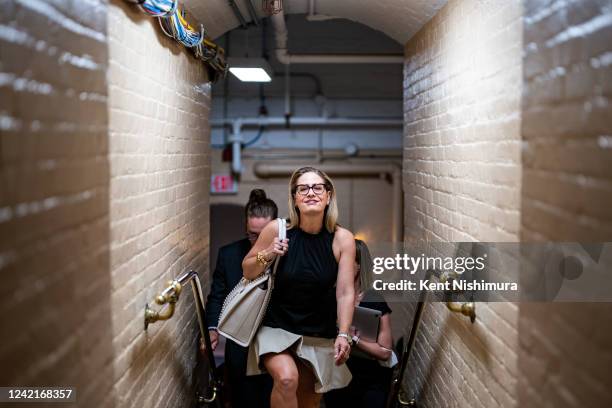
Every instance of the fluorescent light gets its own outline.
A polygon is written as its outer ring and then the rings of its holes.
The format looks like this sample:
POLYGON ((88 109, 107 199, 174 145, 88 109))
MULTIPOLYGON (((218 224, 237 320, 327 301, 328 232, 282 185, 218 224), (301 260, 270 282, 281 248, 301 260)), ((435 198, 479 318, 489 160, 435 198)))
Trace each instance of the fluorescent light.
POLYGON ((262 58, 233 58, 228 58, 229 70, 231 73, 243 82, 269 82, 272 80, 273 72, 268 62, 262 58))
POLYGON ((246 68, 230 67, 230 72, 239 79, 244 82, 270 82, 271 78, 264 69, 260 68, 246 68))

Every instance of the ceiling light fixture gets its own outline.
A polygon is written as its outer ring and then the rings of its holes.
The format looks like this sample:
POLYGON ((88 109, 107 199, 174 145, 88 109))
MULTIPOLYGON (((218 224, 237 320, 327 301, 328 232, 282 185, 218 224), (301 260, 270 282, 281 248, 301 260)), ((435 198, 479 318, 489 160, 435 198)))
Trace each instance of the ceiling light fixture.
POLYGON ((267 61, 263 58, 235 58, 229 57, 228 62, 230 67, 229 71, 240 80, 244 82, 269 82, 272 80, 273 72, 271 67, 267 61))

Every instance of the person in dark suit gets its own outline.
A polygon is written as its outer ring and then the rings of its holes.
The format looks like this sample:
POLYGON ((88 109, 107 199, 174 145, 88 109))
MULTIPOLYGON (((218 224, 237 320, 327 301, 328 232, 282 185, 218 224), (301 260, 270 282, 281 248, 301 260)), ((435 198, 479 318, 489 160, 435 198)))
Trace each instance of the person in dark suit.
MULTIPOLYGON (((216 266, 213 275, 211 290, 206 303, 206 321, 209 331, 213 350, 217 347, 219 335, 216 328, 224 300, 229 293, 243 276, 242 261, 258 238, 261 231, 270 221, 278 217, 278 209, 274 201, 268 198, 262 189, 253 189, 250 194, 249 200, 245 208, 246 228, 246 238, 226 245, 219 249, 216 266)), ((225 361, 229 389, 233 408, 252 407, 269 407, 269 397, 272 387, 272 379, 268 374, 246 377, 246 370, 248 351, 248 347, 243 347, 228 339, 225 348, 225 361)))

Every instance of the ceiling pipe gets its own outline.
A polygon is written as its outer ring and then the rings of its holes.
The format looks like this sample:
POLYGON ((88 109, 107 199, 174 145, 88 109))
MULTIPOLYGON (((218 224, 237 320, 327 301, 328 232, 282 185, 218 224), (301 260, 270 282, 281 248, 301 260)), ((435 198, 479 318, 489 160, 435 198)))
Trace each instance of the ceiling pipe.
POLYGON ((242 144, 243 140, 241 130, 242 125, 239 120, 232 123, 232 132, 230 136, 229 141, 232 146, 232 172, 235 174, 239 174, 242 172, 241 155, 242 144))
POLYGON ((247 28, 247 24, 246 20, 242 14, 240 10, 234 0, 228 0, 228 2, 234 14, 238 20, 242 28, 245 29, 247 28))
MULTIPOLYGON (((322 85, 320 79, 316 75, 309 73, 303 72, 305 73, 299 72, 290 72, 290 78, 309 78, 315 83, 316 89, 314 96, 318 95, 322 95, 322 85)), ((285 77, 286 73, 275 72, 273 77, 285 77)))
MULTIPOLYGON (((374 119, 348 118, 307 117, 296 117, 291 120, 292 125, 299 126, 328 126, 332 127, 336 126, 341 127, 399 127, 403 126, 403 119, 399 118, 378 118, 374 119)), ((234 133, 239 132, 242 127, 271 126, 285 126, 285 117, 252 117, 250 118, 224 119, 210 121, 213 127, 232 126, 234 133)))
POLYGON ((287 129, 290 128, 290 120, 292 115, 291 110, 290 84, 290 66, 288 63, 285 67, 285 111, 284 115, 285 119, 285 126, 287 129))
POLYGON ((336 17, 323 14, 316 14, 315 11, 315 0, 309 0, 309 13, 306 18, 309 21, 324 21, 334 19, 338 17, 336 17))
POLYGON ((247 5, 248 11, 251 17, 253 23, 257 26, 259 26, 259 23, 257 14, 253 5, 251 2, 251 0, 245 0, 247 5))
POLYGON ((318 160, 319 158, 323 161, 328 160, 333 160, 356 159, 360 160, 367 159, 393 159, 402 160, 402 151, 387 149, 360 149, 356 155, 352 156, 348 154, 344 149, 326 149, 326 153, 320 155, 316 150, 311 152, 307 151, 271 151, 243 152, 241 157, 257 160, 299 159, 304 160, 318 160))
MULTIPOLYGON (((268 127, 279 126, 286 126, 286 117, 255 117, 253 118, 244 118, 215 120, 211 121, 211 126, 216 127, 227 126, 231 125, 232 131, 228 141, 232 144, 232 173, 239 174, 242 172, 241 153, 243 139, 241 131, 243 127, 264 126, 268 127)), ((368 127, 394 127, 403 126, 403 119, 368 119, 346 118, 308 117, 299 117, 292 120, 292 124, 296 126, 332 126, 345 127, 349 126, 368 127)))
MULTIPOLYGON (((392 242, 398 243, 402 241, 403 230, 402 209, 403 196, 402 191, 401 169, 398 165, 392 164, 363 164, 326 163, 322 164, 318 164, 317 168, 325 172, 331 177, 390 177, 392 185, 392 215, 391 236, 392 242)), ((282 164, 264 163, 260 162, 253 165, 254 173, 257 177, 264 178, 289 178, 296 169, 296 165, 288 164, 282 164)))
POLYGON ((277 59, 284 64, 342 64, 346 63, 355 64, 363 63, 380 64, 400 64, 404 63, 404 55, 353 55, 347 54, 337 55, 315 54, 300 55, 296 54, 289 54, 287 48, 288 34, 283 11, 270 17, 274 28, 276 43, 276 49, 275 54, 277 59))

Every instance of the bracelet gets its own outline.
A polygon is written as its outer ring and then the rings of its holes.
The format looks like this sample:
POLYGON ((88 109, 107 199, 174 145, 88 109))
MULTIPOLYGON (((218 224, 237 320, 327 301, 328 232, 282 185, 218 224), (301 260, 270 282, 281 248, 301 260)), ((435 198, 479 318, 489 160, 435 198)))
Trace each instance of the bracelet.
POLYGON ((271 262, 267 260, 263 254, 263 251, 261 251, 257 253, 256 259, 258 263, 260 263, 265 269, 270 263, 271 262))
POLYGON ((337 334, 337 337, 341 337, 346 339, 350 347, 352 344, 352 338, 348 335, 350 334, 346 333, 341 332, 337 334))

